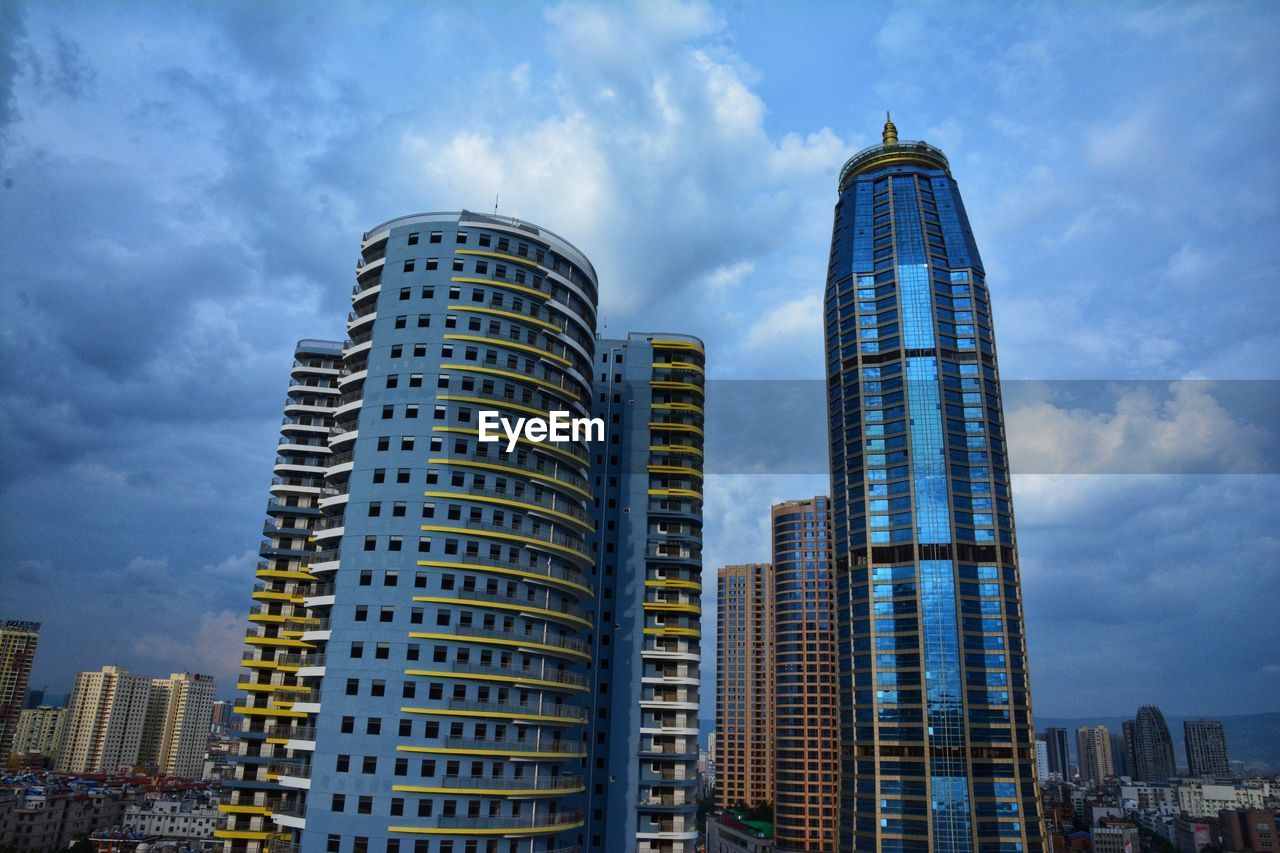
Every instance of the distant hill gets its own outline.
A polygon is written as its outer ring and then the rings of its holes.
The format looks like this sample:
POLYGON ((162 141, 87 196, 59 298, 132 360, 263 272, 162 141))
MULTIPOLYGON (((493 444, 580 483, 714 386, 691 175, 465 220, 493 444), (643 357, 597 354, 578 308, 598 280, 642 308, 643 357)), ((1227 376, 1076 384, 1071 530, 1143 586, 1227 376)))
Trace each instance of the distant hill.
MULTIPOLYGON (((1265 773, 1280 772, 1280 711, 1256 714, 1217 717, 1206 714, 1207 719, 1217 719, 1223 722, 1228 744, 1229 755, 1233 763, 1243 762, 1246 769, 1265 773)), ((1075 718, 1036 717, 1037 730, 1042 731, 1048 727, 1063 727, 1073 734, 1068 738, 1073 754, 1075 750, 1074 731, 1077 727, 1104 725, 1113 732, 1120 733, 1122 720, 1133 718, 1116 716, 1075 718)), ((1166 715, 1166 719, 1174 742, 1176 759, 1180 767, 1184 767, 1186 762, 1182 723, 1186 720, 1201 718, 1166 715)), ((700 744, 706 745, 706 735, 714 730, 714 720, 702 719, 700 744)))
MULTIPOLYGON (((1268 772, 1280 771, 1280 711, 1256 714, 1224 716, 1205 715, 1204 718, 1220 720, 1223 724, 1230 758, 1234 766, 1242 761, 1247 769, 1268 772)), ((1037 731, 1050 727, 1062 727, 1073 733, 1077 727, 1104 725, 1115 734, 1121 732, 1121 721, 1134 717, 1106 717, 1060 718, 1036 716, 1037 731)), ((1176 760, 1180 768, 1185 769, 1186 760, 1182 722, 1202 718, 1198 716, 1165 716, 1174 743, 1176 760)), ((1075 751, 1074 735, 1069 737, 1071 751, 1075 751)))

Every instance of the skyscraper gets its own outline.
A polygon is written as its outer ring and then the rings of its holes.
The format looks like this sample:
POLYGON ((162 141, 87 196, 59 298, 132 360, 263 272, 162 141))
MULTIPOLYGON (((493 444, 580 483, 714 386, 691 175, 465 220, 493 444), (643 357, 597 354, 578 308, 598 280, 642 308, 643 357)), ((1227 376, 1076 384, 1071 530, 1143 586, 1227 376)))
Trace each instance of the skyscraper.
POLYGON ((751 806, 774 802, 774 624, 772 566, 766 562, 719 567, 717 574, 717 655, 716 729, 717 806, 722 810, 742 803, 751 806))
POLYGON ((76 678, 64 727, 64 740, 56 764, 58 771, 76 773, 108 773, 138 764, 141 739, 146 720, 151 688, 151 678, 133 674, 126 667, 104 666, 100 671, 79 673, 76 678))
POLYGON ((838 801, 839 745, 833 587, 831 570, 829 498, 819 497, 783 502, 772 507, 772 587, 774 630, 774 840, 778 850, 834 851, 838 801))
POLYGON ((1157 706, 1141 706, 1134 721, 1133 730, 1134 736, 1131 750, 1133 764, 1129 769, 1133 777, 1142 781, 1155 782, 1166 781, 1176 775, 1176 768, 1172 740, 1162 713, 1157 706))
POLYGON ((590 724, 587 743, 591 744, 585 805, 588 851, 638 850, 692 853, 697 842, 697 773, 700 693, 703 395, 705 365, 702 342, 689 336, 633 333, 624 339, 597 339, 593 414, 605 422, 605 441, 590 447, 593 533, 589 538, 596 587, 590 724))
POLYGON ((358 382, 364 375, 342 370, 342 342, 303 339, 295 347, 263 530, 249 620, 241 662, 244 671, 236 687, 242 693, 235 706, 241 728, 232 777, 222 780, 230 799, 220 807, 226 818, 214 836, 224 840, 229 850, 262 851, 269 841, 287 840, 302 825, 316 740, 316 726, 329 632, 325 617, 333 601, 335 552, 318 551, 315 539, 328 530, 341 533, 340 527, 320 524, 322 506, 345 501, 345 488, 326 486, 325 471, 331 463, 340 472, 350 468, 350 446, 356 435, 353 425, 336 430, 333 415, 338 406, 350 407, 358 395, 341 396, 343 383, 358 382))
POLYGON ((146 719, 139 748, 139 762, 154 764, 158 773, 192 779, 200 779, 212 718, 215 683, 211 676, 187 673, 174 673, 165 679, 152 679, 146 719))
POLYGON ((886 121, 882 143, 855 154, 840 172, 825 302, 825 317, 835 563, 842 708, 840 849, 901 851, 1043 850, 1045 841, 1039 809, 1019 574, 998 368, 984 268, 947 158, 927 143, 899 141, 894 124, 886 121))
POLYGON ((40 623, 16 620, 0 621, 0 767, 4 766, 10 754, 21 712, 27 702, 29 678, 39 637, 40 623))
POLYGON ((1185 748, 1190 776, 1199 777, 1228 778, 1230 774, 1230 765, 1224 728, 1220 721, 1200 719, 1184 721, 1185 748))
POLYGON ((1049 727, 1043 730, 1043 736, 1047 746, 1048 754, 1048 769, 1050 774, 1058 774, 1060 779, 1068 781, 1072 778, 1068 734, 1066 728, 1056 727, 1049 727))
POLYGON ((298 353, 277 474, 266 540, 243 683, 244 744, 222 837, 230 850, 299 845, 303 853, 446 853, 611 849, 692 850, 698 702, 703 347, 694 337, 661 334, 595 339, 597 280, 588 258, 562 237, 526 222, 465 211, 407 216, 383 223, 363 236, 345 343, 303 342, 298 353), (566 441, 530 430, 491 441, 493 412, 507 420, 573 418, 589 423, 566 441))
POLYGON ((1105 726, 1081 727, 1077 729, 1077 751, 1080 777, 1092 783, 1100 783, 1115 773, 1111 734, 1105 726))

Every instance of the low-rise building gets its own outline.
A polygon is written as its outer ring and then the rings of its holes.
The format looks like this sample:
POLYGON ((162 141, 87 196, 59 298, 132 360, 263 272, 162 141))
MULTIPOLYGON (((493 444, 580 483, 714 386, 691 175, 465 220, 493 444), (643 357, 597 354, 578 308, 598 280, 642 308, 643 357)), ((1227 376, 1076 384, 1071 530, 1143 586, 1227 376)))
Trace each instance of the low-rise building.
POLYGON ((1280 811, 1272 810, 1224 810, 1219 815, 1219 823, 1222 849, 1231 853, 1239 851, 1253 851, 1253 853, 1273 853, 1280 850, 1280 811))
POLYGON ((1138 853, 1141 849, 1139 829, 1133 822, 1106 818, 1101 825, 1094 827, 1092 834, 1092 853, 1138 853))
POLYGON ((163 840, 187 840, 212 838, 220 814, 216 804, 203 803, 194 799, 148 800, 128 806, 125 810, 121 825, 126 832, 156 837, 163 840))
POLYGON ((1180 810, 1193 818, 1207 819, 1217 817, 1221 811, 1239 809, 1262 809, 1273 794, 1280 792, 1275 784, 1267 780, 1247 780, 1232 784, 1215 784, 1196 779, 1182 779, 1175 782, 1180 810))
POLYGON ((1209 823, 1182 816, 1173 819, 1171 840, 1177 853, 1197 853, 1213 843, 1213 835, 1209 823))
POLYGON ((707 823, 707 853, 772 853, 775 849, 772 823, 765 821, 749 820, 744 813, 736 810, 729 810, 709 817, 707 823))
POLYGON ((38 853, 66 848, 81 836, 86 836, 100 828, 112 826, 119 823, 127 802, 127 796, 116 792, 75 790, 55 790, 44 787, 11 789, 12 797, 0 797, 0 808, 8 812, 0 816, 0 826, 6 826, 5 834, 0 837, 0 846, 9 845, 16 851, 38 853))

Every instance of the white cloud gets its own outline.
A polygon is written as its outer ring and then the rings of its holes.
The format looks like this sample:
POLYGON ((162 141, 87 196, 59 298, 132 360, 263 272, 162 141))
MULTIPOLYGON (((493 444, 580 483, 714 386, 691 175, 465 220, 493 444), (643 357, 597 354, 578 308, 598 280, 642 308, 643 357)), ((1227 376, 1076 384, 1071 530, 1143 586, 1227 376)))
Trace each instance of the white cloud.
POLYGON ((782 303, 768 310, 746 333, 744 344, 747 349, 761 349, 784 350, 790 347, 816 349, 820 352, 823 338, 822 317, 822 294, 817 292, 810 292, 802 296, 782 303))

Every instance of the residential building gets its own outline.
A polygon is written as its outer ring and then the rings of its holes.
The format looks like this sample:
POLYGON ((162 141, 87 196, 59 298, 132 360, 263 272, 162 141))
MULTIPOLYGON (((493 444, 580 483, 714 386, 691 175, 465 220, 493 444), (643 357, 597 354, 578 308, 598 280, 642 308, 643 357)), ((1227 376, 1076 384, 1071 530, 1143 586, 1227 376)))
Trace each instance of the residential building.
POLYGON ((767 821, 751 820, 744 811, 731 810, 708 816, 706 853, 772 853, 776 848, 774 836, 775 825, 767 821))
POLYGON ((1091 728, 1083 727, 1077 728, 1077 749, 1079 772, 1081 778, 1095 785, 1114 775, 1114 766, 1112 752, 1112 740, 1108 729, 1102 725, 1091 728))
POLYGON ((60 772, 79 773, 111 773, 137 764, 142 735, 146 720, 152 680, 144 676, 132 674, 128 667, 104 666, 99 672, 80 672, 76 678, 64 727, 63 742, 55 766, 60 772))
POLYGON ((1142 850, 1139 830, 1136 824, 1126 820, 1107 819, 1092 829, 1092 853, 1138 853, 1142 850))
POLYGON ((22 710, 11 752, 22 759, 23 763, 28 763, 34 758, 56 759, 62 742, 64 727, 67 715, 67 709, 41 705, 36 708, 22 710))
MULTIPOLYGON (((1121 724, 1121 734, 1119 741, 1122 751, 1121 757, 1117 758, 1113 755, 1117 768, 1123 768, 1123 775, 1141 781, 1147 781, 1136 775, 1137 762, 1135 750, 1137 742, 1135 726, 1135 720, 1124 720, 1121 724)), ((1113 749, 1117 739, 1113 738, 1113 749)))
MULTIPOLYGON (((1132 757, 1132 765, 1128 768, 1133 778, 1147 781, 1163 781, 1175 777, 1176 771, 1172 739, 1163 716, 1158 707, 1149 705, 1140 707, 1132 728, 1133 735, 1132 746, 1128 746, 1132 757)), ((1126 730, 1126 744, 1128 744, 1128 730, 1126 730)))
POLYGON ((985 271, 947 157, 928 143, 900 141, 894 123, 886 121, 881 144, 856 153, 840 171, 825 302, 825 319, 842 732, 840 849, 1046 849, 1039 799, 1018 561, 998 367, 985 271))
POLYGON ((1232 809, 1221 811, 1218 816, 1222 839, 1222 849, 1231 853, 1235 851, 1254 851, 1254 853, 1273 853, 1280 850, 1280 812, 1275 809, 1232 809))
POLYGON ((1273 782, 1265 780, 1246 780, 1234 783, 1216 784, 1194 779, 1182 779, 1172 786, 1177 795, 1179 809, 1192 818, 1205 819, 1215 818, 1220 811, 1232 809, 1260 809, 1272 801, 1272 797, 1280 797, 1280 787, 1273 782))
POLYGON ((1184 740, 1189 775, 1195 777, 1209 777, 1217 779, 1225 779, 1231 776, 1230 765, 1224 728, 1220 721, 1200 719, 1184 721, 1184 740))
POLYGON ((215 730, 224 731, 229 728, 232 723, 234 715, 234 703, 222 700, 215 700, 212 704, 212 711, 211 728, 215 730))
POLYGON ((1048 744, 1042 739, 1037 739, 1035 743, 1036 757, 1036 769, 1037 779, 1043 784, 1049 780, 1048 744))
POLYGON ((1177 853, 1196 853, 1213 844, 1213 834, 1209 824, 1192 818, 1180 816, 1173 819, 1171 826, 1171 835, 1170 839, 1177 853))
POLYGON ((682 335, 633 333, 622 339, 597 339, 592 414, 605 424, 604 441, 590 446, 593 532, 587 536, 595 598, 590 726, 587 734, 591 749, 585 805, 588 850, 693 851, 697 840, 697 772, 700 694, 703 401, 705 366, 703 346, 700 340, 682 335))
POLYGON ((772 565, 767 562, 719 567, 717 574, 717 661, 716 730, 717 806, 722 812, 740 805, 751 806, 774 803, 774 629, 772 565))
POLYGON ((54 788, 43 785, 0 790, 0 844, 20 853, 45 853, 68 848, 74 841, 98 829, 118 825, 131 796, 113 791, 54 788))
POLYGON ((20 620, 6 620, 0 623, 0 769, 7 764, 22 711, 27 700, 29 679, 39 637, 40 623, 20 620))
POLYGON ((146 720, 139 748, 139 763, 153 765, 158 773, 192 779, 200 778, 211 725, 215 683, 211 676, 187 673, 172 673, 168 679, 152 679, 146 720))
POLYGON ((465 211, 400 217, 373 228, 362 240, 346 343, 303 342, 275 493, 297 499, 273 515, 268 532, 246 667, 242 763, 219 835, 232 852, 298 844, 302 852, 497 850, 531 853, 563 849, 693 850, 698 723, 703 347, 687 335, 635 334, 614 341, 595 338, 597 282, 588 258, 561 237, 527 222, 465 211), (482 411, 508 418, 598 418, 604 434, 547 442, 531 435, 488 442, 482 411))
POLYGON ((1110 737, 1114 771, 1116 776, 1132 776, 1125 737, 1123 732, 1111 732, 1110 737))
POLYGON ((1048 758, 1048 768, 1050 774, 1057 774, 1057 778, 1068 782, 1072 779, 1068 734, 1067 729, 1059 727, 1047 727, 1044 731, 1044 740, 1047 746, 1048 758))
POLYGON ((162 840, 192 840, 211 839, 217 826, 220 813, 216 805, 209 805, 195 799, 161 799, 157 800, 147 800, 127 806, 121 819, 121 827, 128 832, 157 837, 162 840))
POLYGON ((295 346, 269 495, 247 633, 241 663, 244 671, 237 686, 242 695, 233 709, 240 719, 240 737, 234 754, 226 756, 231 772, 217 763, 204 772, 218 775, 228 792, 224 826, 214 833, 233 851, 260 851, 270 839, 287 838, 302 826, 315 746, 321 680, 325 672, 328 631, 327 614, 334 600, 335 551, 315 538, 329 536, 341 527, 321 525, 321 506, 345 502, 345 483, 326 484, 325 469, 332 460, 339 472, 350 468, 350 450, 357 433, 350 419, 337 428, 333 414, 341 406, 349 410, 355 396, 348 388, 365 374, 344 368, 342 342, 305 339, 295 346))
POLYGON ((831 568, 830 501, 826 496, 782 502, 771 507, 772 549, 774 668, 774 841, 779 851, 835 851, 839 776, 838 678, 834 626, 834 588, 831 568))

